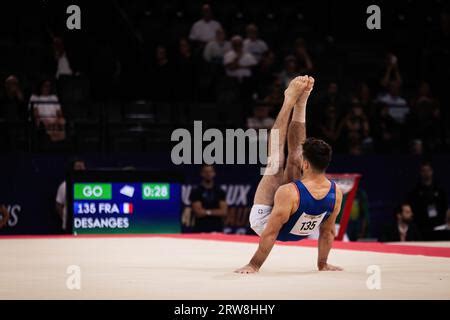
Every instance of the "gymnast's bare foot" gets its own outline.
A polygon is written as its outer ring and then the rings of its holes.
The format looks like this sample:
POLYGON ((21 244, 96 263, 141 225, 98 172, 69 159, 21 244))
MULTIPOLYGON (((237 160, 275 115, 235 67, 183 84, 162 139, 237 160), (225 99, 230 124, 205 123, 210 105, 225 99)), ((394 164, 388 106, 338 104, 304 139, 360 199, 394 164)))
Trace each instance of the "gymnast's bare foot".
POLYGON ((306 107, 307 99, 308 101, 309 96, 313 89, 315 80, 314 78, 309 76, 304 76, 306 77, 306 81, 305 87, 298 99, 297 104, 298 106, 302 107, 306 107))
POLYGON ((287 89, 286 89, 284 93, 285 97, 285 101, 289 104, 290 104, 294 105, 297 101, 305 89, 308 83, 308 77, 306 76, 301 76, 294 78, 289 84, 289 85, 287 89))

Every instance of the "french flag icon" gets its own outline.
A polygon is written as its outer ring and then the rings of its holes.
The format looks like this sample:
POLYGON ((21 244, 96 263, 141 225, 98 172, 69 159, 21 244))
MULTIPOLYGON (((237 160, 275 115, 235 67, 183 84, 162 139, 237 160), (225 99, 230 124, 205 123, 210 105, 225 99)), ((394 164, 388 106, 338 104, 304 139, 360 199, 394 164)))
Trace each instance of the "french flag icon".
POLYGON ((131 203, 123 203, 123 213, 126 214, 132 214, 133 212, 133 204, 131 203))

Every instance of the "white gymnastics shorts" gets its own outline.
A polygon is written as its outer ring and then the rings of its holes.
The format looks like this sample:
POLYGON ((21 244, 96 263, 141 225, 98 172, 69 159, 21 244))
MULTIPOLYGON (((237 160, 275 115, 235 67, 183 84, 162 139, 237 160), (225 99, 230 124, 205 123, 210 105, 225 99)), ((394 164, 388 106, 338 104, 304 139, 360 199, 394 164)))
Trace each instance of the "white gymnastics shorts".
POLYGON ((254 204, 251 209, 249 219, 251 228, 260 236, 262 233, 267 223, 268 219, 273 207, 272 206, 264 205, 254 204))

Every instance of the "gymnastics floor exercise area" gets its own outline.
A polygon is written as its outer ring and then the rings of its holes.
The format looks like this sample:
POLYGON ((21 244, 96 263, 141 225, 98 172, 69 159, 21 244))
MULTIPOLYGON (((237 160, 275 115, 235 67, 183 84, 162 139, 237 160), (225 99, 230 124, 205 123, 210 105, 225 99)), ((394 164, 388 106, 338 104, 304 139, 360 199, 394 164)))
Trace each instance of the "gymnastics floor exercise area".
POLYGON ((398 244, 335 242, 328 261, 344 268, 343 272, 319 272, 316 267, 317 251, 317 241, 309 240, 287 244, 277 243, 268 259, 258 274, 244 275, 233 273, 235 269, 247 263, 256 248, 259 238, 252 236, 213 234, 154 234, 117 236, 113 235, 51 236, 7 236, 0 238, 0 299, 180 299, 184 300, 227 299, 422 299, 450 299, 450 242, 437 242, 398 244))

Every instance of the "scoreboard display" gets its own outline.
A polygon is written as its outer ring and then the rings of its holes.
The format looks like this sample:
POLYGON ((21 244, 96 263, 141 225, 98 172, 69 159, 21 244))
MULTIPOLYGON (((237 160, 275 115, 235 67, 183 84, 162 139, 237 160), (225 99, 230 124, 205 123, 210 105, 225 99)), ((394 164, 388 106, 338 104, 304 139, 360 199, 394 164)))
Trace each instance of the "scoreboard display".
POLYGON ((181 229, 181 179, 174 174, 130 171, 77 171, 68 179, 67 190, 69 215, 72 219, 73 234, 122 233, 179 233, 181 229))

